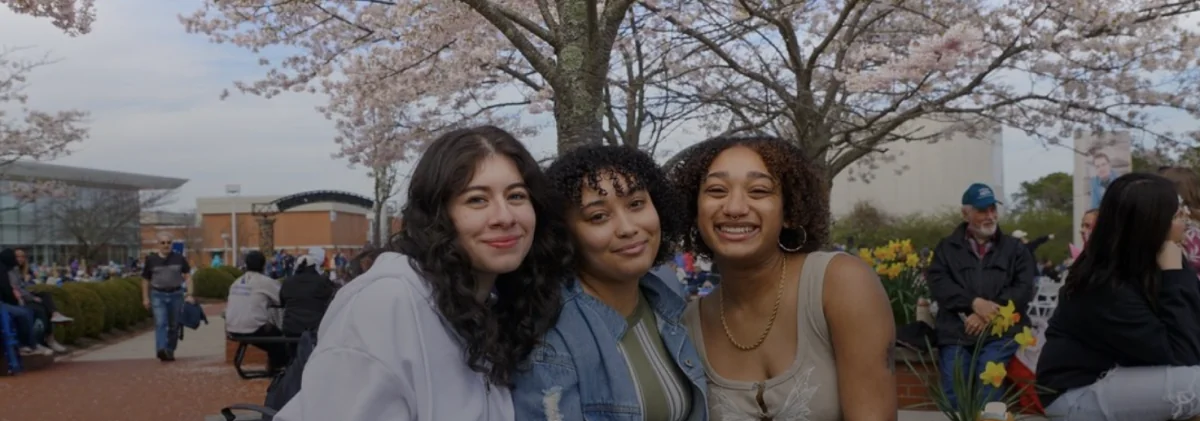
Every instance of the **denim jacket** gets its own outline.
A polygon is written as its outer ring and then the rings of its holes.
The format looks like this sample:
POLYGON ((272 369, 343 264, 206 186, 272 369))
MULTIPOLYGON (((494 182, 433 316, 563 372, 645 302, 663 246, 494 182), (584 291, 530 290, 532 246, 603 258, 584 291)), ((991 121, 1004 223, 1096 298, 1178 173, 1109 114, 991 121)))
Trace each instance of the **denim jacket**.
MULTIPOLYGON (((517 376, 512 394, 517 421, 643 421, 638 392, 618 344, 627 327, 626 318, 584 291, 577 280, 564 288, 564 305, 557 323, 531 355, 531 367, 517 376)), ((648 274, 640 280, 640 289, 656 316, 659 333, 667 350, 692 387, 691 421, 707 421, 707 385, 702 362, 680 320, 687 301, 656 275, 648 274)))

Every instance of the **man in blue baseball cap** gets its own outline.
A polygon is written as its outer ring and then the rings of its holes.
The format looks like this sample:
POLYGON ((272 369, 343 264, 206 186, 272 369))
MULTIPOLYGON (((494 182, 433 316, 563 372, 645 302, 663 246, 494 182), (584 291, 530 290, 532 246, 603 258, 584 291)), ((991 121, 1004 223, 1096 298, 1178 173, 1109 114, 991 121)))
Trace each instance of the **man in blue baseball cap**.
MULTIPOLYGON (((951 402, 958 405, 953 389, 955 382, 977 382, 986 365, 978 362, 973 373, 969 368, 973 352, 978 351, 977 361, 989 361, 1007 365, 1019 347, 1011 337, 1028 325, 1027 308, 1034 295, 1035 260, 1021 241, 1002 232, 998 224, 998 207, 1002 205, 994 190, 986 184, 976 183, 969 186, 962 196, 962 222, 953 233, 941 240, 933 252, 933 259, 926 274, 931 293, 939 308, 936 320, 936 328, 943 388, 951 402), (1018 325, 999 337, 991 335, 986 329, 1001 306, 1005 306, 1011 301, 1022 316, 1018 325), (955 373, 963 377, 956 381, 955 373), (979 335, 986 335, 980 343, 979 335)), ((981 383, 984 402, 1002 399, 1002 389, 981 383)))

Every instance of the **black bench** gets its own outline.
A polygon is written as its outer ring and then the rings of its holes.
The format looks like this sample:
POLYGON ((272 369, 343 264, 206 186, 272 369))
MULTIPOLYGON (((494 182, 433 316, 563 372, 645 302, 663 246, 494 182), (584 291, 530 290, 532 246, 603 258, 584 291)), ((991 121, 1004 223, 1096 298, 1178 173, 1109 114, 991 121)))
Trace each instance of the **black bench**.
POLYGON ((257 344, 299 344, 300 337, 272 336, 255 337, 257 336, 234 336, 227 333, 227 340, 237 342, 238 346, 235 352, 234 359, 234 367, 239 376, 244 379, 268 378, 274 374, 267 370, 247 370, 243 369, 243 364, 246 352, 249 346, 257 344))

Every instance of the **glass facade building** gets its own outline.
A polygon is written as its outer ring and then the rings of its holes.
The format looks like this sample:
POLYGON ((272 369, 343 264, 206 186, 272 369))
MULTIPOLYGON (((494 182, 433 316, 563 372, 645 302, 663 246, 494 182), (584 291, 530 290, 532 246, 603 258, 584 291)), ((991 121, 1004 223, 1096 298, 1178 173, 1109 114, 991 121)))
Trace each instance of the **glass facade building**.
POLYGON ((125 262, 128 258, 137 256, 141 248, 140 220, 136 217, 118 223, 113 220, 90 222, 87 218, 102 218, 104 215, 87 215, 90 210, 111 209, 112 205, 123 206, 138 206, 141 190, 171 190, 181 186, 188 180, 31 162, 18 161, 0 168, 0 181, 4 186, 0 191, 0 245, 25 249, 33 262, 43 265, 50 264, 65 265, 81 251, 81 237, 94 241, 102 239, 105 244, 96 251, 95 260, 125 262), (20 200, 11 193, 29 185, 47 181, 56 182, 63 186, 64 195, 57 197, 41 197, 33 201, 20 200), (65 218, 61 216, 66 209, 79 214, 69 216, 78 219, 69 224, 63 223, 65 218), (102 233, 95 232, 79 233, 72 230, 103 229, 102 233))

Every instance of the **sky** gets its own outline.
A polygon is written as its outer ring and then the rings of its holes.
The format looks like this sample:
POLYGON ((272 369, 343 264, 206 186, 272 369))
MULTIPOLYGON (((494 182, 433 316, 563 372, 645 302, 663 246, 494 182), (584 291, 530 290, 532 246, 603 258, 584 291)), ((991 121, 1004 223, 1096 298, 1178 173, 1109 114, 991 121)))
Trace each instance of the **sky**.
MULTIPOLYGON (((90 111, 90 138, 74 147, 72 154, 52 162, 60 164, 189 179, 168 207, 179 211, 193 208, 197 197, 222 196, 225 184, 240 184, 244 195, 283 195, 318 189, 346 190, 370 197, 371 183, 364 168, 351 169, 346 161, 332 158, 336 150, 334 125, 313 109, 325 101, 321 96, 291 93, 268 99, 236 93, 221 101, 219 94, 237 80, 255 80, 265 72, 253 54, 231 45, 211 45, 203 35, 187 34, 176 17, 202 6, 199 0, 156 1, 112 0, 98 3, 97 19, 91 33, 72 39, 45 20, 16 15, 0 7, 0 47, 29 47, 24 56, 35 58, 44 54, 58 61, 34 72, 29 79, 30 106, 41 110, 78 109, 90 111)), ((1057 171, 1072 172, 1071 150, 1060 147, 1047 147, 1012 130, 1004 130, 1005 192, 1015 192, 1019 184, 1057 171)), ((526 142, 537 157, 554 151, 553 124, 545 124, 549 129, 526 142)), ((699 139, 698 135, 681 134, 659 147, 674 150, 699 139)))

